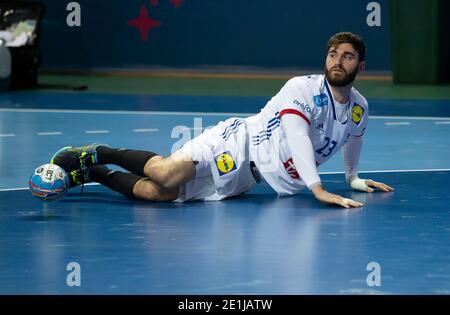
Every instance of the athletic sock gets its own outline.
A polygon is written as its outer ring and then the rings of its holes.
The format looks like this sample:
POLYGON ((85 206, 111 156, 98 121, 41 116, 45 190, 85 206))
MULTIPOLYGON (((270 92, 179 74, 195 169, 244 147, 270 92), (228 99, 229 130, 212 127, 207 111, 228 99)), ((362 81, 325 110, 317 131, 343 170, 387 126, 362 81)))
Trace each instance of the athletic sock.
POLYGON ((90 171, 90 179, 103 185, 122 194, 127 197, 133 199, 135 198, 133 191, 134 187, 138 181, 145 178, 132 173, 127 173, 119 171, 113 171, 102 165, 94 165, 90 171))
POLYGON ((153 157, 159 155, 153 152, 137 150, 123 149, 111 148, 104 146, 100 146, 96 148, 97 154, 97 162, 100 164, 114 164, 119 166, 133 173, 141 176, 145 176, 144 172, 144 168, 149 159, 153 157))

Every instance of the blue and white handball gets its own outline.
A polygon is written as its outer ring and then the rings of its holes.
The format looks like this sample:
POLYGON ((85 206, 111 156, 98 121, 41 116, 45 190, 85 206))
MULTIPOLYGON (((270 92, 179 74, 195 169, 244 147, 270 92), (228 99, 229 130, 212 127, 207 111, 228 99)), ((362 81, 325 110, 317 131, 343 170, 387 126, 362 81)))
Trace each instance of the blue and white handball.
POLYGON ((69 178, 67 174, 62 168, 55 164, 45 164, 40 166, 35 170, 33 175, 29 178, 29 188, 32 194, 36 197, 41 200, 50 201, 62 198, 65 194, 69 188, 70 184, 69 178))

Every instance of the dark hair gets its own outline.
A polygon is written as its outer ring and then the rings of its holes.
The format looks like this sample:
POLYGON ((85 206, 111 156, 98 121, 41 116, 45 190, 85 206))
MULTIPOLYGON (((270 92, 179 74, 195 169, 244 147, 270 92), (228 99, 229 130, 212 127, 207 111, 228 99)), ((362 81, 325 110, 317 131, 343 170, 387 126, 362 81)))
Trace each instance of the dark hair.
POLYGON ((366 46, 362 38, 362 37, 359 36, 355 34, 348 32, 341 32, 334 35, 328 40, 327 45, 327 52, 329 51, 331 47, 335 47, 343 43, 348 43, 352 45, 354 49, 358 52, 360 62, 364 60, 365 58, 366 50, 366 46))

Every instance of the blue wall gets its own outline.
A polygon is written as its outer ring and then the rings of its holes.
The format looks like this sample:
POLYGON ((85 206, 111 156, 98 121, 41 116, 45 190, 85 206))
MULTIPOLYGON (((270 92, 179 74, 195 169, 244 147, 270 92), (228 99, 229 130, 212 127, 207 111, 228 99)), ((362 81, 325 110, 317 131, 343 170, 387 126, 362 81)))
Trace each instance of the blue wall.
POLYGON ((118 1, 80 0, 82 27, 69 27, 66 23, 66 6, 71 0, 44 0, 46 14, 42 26, 43 68, 141 68, 157 66, 178 67, 193 67, 201 65, 229 65, 271 67, 290 67, 306 69, 322 69, 325 52, 325 42, 335 32, 346 30, 361 34, 368 44, 367 69, 385 71, 391 69, 388 0, 378 1, 381 5, 382 27, 369 27, 366 23, 368 1, 355 0, 351 1, 321 0, 313 1, 289 0, 183 0, 177 9, 172 0, 124 0, 118 1), (138 17, 140 10, 144 5, 150 18, 162 24, 149 30, 148 40, 143 41, 137 28, 130 26, 129 21, 138 17))

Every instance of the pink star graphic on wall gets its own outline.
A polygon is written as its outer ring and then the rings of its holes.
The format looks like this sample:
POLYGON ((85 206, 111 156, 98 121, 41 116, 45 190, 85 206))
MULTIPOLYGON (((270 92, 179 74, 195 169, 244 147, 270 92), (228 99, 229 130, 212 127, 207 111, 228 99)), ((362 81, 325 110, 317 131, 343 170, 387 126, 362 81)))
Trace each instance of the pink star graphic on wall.
POLYGON ((134 19, 128 21, 128 25, 131 26, 136 27, 139 31, 141 35, 141 40, 143 41, 147 41, 149 32, 152 28, 161 26, 161 22, 156 20, 154 20, 149 17, 147 9, 145 5, 142 5, 138 18, 134 19))
POLYGON ((170 0, 170 1, 176 9, 178 9, 184 0, 170 0))

